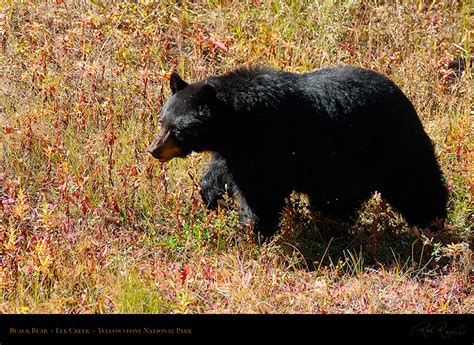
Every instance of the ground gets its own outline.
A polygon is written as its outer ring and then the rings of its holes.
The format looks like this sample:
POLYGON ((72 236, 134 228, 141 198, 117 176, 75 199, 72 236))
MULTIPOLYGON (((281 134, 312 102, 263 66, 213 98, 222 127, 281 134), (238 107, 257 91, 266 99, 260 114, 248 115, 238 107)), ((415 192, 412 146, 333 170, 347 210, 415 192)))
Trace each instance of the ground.
POLYGON ((354 1, 326 2, 250 1, 246 2, 204 1, 195 3, 163 1, 119 2, 97 1, 11 2, 0 3, 0 313, 253 313, 472 313, 472 206, 470 193, 471 69, 453 69, 452 61, 469 60, 471 15, 468 1, 420 1, 407 3, 354 1), (249 234, 240 230, 237 212, 232 207, 209 213, 200 199, 197 183, 210 155, 200 153, 162 165, 144 153, 157 132, 160 109, 169 94, 168 79, 174 68, 187 80, 198 80, 210 74, 219 74, 240 65, 261 63, 297 73, 344 62, 380 71, 395 81, 413 102, 428 134, 432 137, 451 194, 446 232, 434 237, 406 226, 376 194, 365 206, 355 227, 347 228, 306 212, 304 196, 293 195, 283 219, 284 230, 269 243, 259 246, 249 234))

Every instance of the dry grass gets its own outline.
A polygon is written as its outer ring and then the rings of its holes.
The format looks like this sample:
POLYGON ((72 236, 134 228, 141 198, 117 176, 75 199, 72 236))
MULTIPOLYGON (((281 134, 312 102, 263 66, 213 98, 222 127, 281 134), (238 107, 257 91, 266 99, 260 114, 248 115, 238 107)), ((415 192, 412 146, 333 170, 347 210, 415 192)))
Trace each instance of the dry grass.
MULTIPOLYGON (((160 2, 58 1, 2 1, 0 9, 0 313, 474 313, 472 285, 471 123, 471 70, 455 71, 448 64, 457 57, 470 59, 470 1, 234 1, 160 2), (281 232, 272 242, 261 245, 240 227, 233 207, 209 214, 200 201, 196 184, 209 155, 196 155, 161 165, 143 153, 156 133, 160 109, 169 92, 167 78, 175 68, 191 81, 245 64, 266 64, 290 71, 301 72, 339 63, 349 63, 375 69, 390 76, 409 95, 434 143, 451 192, 446 232, 433 238, 410 228, 376 195, 365 207, 356 226, 349 228, 306 213, 304 207, 287 207, 281 232)), ((296 196, 295 204, 304 203, 296 196)))

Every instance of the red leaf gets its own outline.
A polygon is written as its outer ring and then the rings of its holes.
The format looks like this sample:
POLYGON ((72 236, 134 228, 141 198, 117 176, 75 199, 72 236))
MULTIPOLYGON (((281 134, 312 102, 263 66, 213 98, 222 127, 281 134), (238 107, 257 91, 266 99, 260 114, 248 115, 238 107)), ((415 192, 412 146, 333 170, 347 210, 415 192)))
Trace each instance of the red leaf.
POLYGON ((5 125, 2 127, 4 131, 6 134, 10 134, 14 132, 14 131, 13 127, 12 127, 8 125, 5 125))
POLYGON ((214 46, 222 51, 227 53, 229 50, 229 49, 223 42, 219 41, 213 41, 213 44, 214 46))
POLYGON ((182 284, 183 284, 183 286, 187 278, 188 272, 188 268, 186 267, 184 268, 183 268, 180 274, 181 285, 182 284))
POLYGON ((348 43, 344 42, 340 43, 339 47, 340 49, 345 50, 349 52, 351 56, 355 55, 355 51, 354 50, 348 43))

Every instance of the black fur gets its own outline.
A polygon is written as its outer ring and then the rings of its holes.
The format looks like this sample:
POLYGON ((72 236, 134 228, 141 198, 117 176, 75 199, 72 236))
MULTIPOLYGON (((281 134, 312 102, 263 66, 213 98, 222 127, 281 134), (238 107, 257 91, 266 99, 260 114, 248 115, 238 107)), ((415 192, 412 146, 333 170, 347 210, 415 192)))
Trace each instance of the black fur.
POLYGON ((239 194, 246 219, 250 216, 256 230, 269 237, 277 228, 284 201, 291 191, 306 192, 313 208, 327 216, 341 220, 350 220, 361 204, 376 190, 412 225, 425 227, 437 219, 445 219, 446 213, 447 191, 442 181, 442 174, 436 159, 431 141, 425 132, 412 104, 395 84, 384 76, 375 72, 350 66, 340 66, 303 74, 293 74, 266 68, 239 69, 221 76, 211 77, 180 89, 168 100, 163 112, 163 126, 172 130, 183 152, 208 150, 217 153, 203 179, 203 196, 212 207, 226 184, 239 194))
POLYGON ((218 154, 214 153, 209 164, 200 181, 201 196, 205 204, 212 210, 217 209, 218 205, 218 201, 223 199, 225 194, 230 198, 234 197, 237 191, 237 190, 232 177, 227 167, 226 161, 218 154))

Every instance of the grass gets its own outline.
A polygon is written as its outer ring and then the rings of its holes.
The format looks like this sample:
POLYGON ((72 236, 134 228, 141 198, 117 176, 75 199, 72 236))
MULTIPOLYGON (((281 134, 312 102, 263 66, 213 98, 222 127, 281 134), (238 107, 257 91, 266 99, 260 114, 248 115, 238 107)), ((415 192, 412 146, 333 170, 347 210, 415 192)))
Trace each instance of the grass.
POLYGON ((471 59, 470 1, 197 1, 84 1, 26 2, 2 1, 0 8, 0 313, 473 313, 472 285, 473 248, 471 182, 471 68, 455 72, 448 64, 457 58, 471 59), (162 165, 144 153, 157 132, 161 106, 170 93, 167 81, 173 69, 191 81, 227 71, 239 65, 259 63, 296 73, 346 62, 380 71, 394 80, 412 101, 432 139, 450 190, 449 213, 444 233, 434 236, 409 227, 377 194, 361 209, 356 225, 349 227, 307 212, 304 196, 294 195, 284 213, 281 232, 270 242, 261 244, 238 224, 238 214, 231 201, 217 212, 207 212, 200 199, 197 182, 210 155, 202 154, 162 165))

